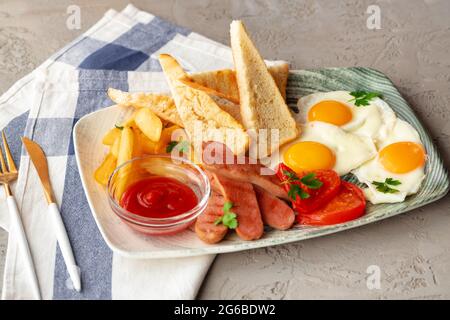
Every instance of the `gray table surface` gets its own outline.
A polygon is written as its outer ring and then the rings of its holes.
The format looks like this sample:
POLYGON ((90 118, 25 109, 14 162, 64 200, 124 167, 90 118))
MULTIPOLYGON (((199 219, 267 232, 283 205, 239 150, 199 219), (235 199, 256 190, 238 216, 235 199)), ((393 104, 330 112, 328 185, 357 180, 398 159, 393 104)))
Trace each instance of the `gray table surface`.
MULTIPOLYGON (((228 29, 231 19, 242 18, 261 52, 267 59, 283 59, 291 62, 292 68, 303 68, 341 66, 364 66, 376 68, 390 77, 429 130, 447 165, 450 157, 450 0, 362 1, 358 0, 286 1, 273 0, 257 1, 175 1, 146 1, 134 0, 134 4, 139 7, 225 44, 229 43, 228 29), (367 6, 377 4, 381 10, 381 30, 369 30, 366 25, 367 6)), ((211 269, 199 293, 200 299, 315 299, 320 298, 393 299, 450 299, 450 196, 438 202, 402 215, 367 226, 333 235, 292 244, 237 253, 219 255, 211 269), (381 288, 369 290, 366 283, 369 265, 379 266, 381 273, 381 288)), ((51 54, 73 39, 98 20, 108 8, 123 9, 129 1, 123 0, 56 0, 0 0, 0 92, 4 92, 17 80, 31 71, 51 54), (81 6, 81 30, 66 29, 67 7, 70 3, 81 6)), ((0 231, 0 270, 3 270, 7 236, 6 232, 0 231)))

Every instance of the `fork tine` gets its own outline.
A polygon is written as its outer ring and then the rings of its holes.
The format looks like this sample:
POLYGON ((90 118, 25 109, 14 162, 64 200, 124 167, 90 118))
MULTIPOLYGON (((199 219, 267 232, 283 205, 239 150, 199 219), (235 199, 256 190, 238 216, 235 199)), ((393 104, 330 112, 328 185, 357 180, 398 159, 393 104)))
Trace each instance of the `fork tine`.
POLYGON ((7 162, 9 169, 10 172, 13 173, 17 173, 17 169, 15 165, 14 161, 12 157, 10 149, 8 144, 6 138, 4 131, 2 129, 2 135, 3 145, 5 150, 7 162))
POLYGON ((3 152, 1 146, 0 147, 0 161, 1 167, 0 174, 3 173, 7 173, 8 171, 6 167, 5 160, 3 156, 3 152))

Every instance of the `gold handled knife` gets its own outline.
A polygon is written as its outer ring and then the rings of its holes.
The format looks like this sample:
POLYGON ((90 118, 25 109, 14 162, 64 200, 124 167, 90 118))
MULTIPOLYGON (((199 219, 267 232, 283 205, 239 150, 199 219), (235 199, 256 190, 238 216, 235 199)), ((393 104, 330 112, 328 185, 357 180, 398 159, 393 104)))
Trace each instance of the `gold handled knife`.
POLYGON ((50 180, 47 159, 45 154, 39 145, 35 142, 25 137, 22 137, 22 141, 38 174, 40 180, 43 187, 45 197, 49 206, 49 212, 52 217, 53 225, 57 240, 60 248, 69 274, 75 290, 80 291, 81 289, 81 283, 79 269, 76 264, 71 245, 63 222, 55 200, 50 180))

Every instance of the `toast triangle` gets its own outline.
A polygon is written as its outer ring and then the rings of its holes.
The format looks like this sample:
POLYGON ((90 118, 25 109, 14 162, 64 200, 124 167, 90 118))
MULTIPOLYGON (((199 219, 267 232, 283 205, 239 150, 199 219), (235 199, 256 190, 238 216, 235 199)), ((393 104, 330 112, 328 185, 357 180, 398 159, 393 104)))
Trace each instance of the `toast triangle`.
POLYGON ((255 47, 248 35, 242 22, 240 21, 233 21, 230 26, 231 44, 240 99, 240 105, 242 121, 246 129, 255 130, 257 135, 260 129, 268 129, 265 141, 258 141, 259 147, 258 154, 260 158, 264 157, 278 149, 279 146, 296 138, 299 134, 299 129, 273 78, 269 72, 263 59, 255 47), (272 143, 270 129, 279 129, 279 140, 272 143), (265 144, 267 147, 263 148, 265 144))
POLYGON ((249 140, 246 132, 242 125, 228 113, 220 108, 218 104, 205 92, 187 85, 181 80, 185 78, 186 74, 180 65, 172 56, 165 54, 161 54, 159 58, 163 71, 167 78, 177 110, 185 129, 191 140, 194 144, 197 142, 196 127, 199 122, 202 124, 202 141, 215 141, 224 143, 237 155, 245 153, 248 147, 249 140))
MULTIPOLYGON (((220 96, 236 104, 240 103, 239 94, 235 72, 236 71, 229 69, 208 71, 189 74, 189 78, 196 83, 203 86, 211 89, 221 94, 220 96)), ((289 63, 282 61, 275 61, 270 64, 266 63, 269 72, 275 81, 284 99, 286 99, 286 89, 289 72, 289 63)))

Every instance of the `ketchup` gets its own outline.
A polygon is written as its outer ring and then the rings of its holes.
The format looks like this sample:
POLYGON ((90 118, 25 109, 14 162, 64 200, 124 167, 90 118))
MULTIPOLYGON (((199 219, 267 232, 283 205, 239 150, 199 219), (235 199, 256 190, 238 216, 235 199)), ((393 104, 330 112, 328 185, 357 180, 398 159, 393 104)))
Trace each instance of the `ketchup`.
POLYGON ((154 218, 163 218, 176 216, 184 213, 195 207, 198 203, 198 198, 191 188, 175 179, 166 177, 161 177, 157 176, 141 180, 131 185, 124 193, 120 202, 121 207, 122 207, 130 212, 143 217, 154 218))

